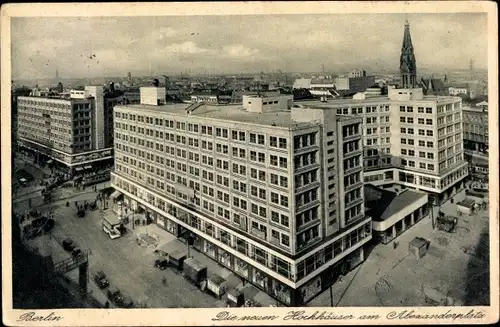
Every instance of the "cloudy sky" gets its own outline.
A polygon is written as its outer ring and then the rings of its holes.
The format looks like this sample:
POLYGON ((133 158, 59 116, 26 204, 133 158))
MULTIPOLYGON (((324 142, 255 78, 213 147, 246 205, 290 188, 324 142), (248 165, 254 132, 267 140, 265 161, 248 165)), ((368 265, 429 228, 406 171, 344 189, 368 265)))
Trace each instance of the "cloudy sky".
POLYGON ((172 74, 181 72, 202 73, 271 72, 278 69, 293 72, 320 71, 323 63, 326 70, 336 72, 356 68, 363 68, 369 71, 394 71, 398 69, 405 19, 409 20, 418 66, 433 69, 456 69, 467 68, 470 59, 474 59, 476 68, 487 68, 487 16, 482 14, 371 14, 322 15, 156 17, 50 18, 12 18, 12 73, 14 79, 48 78, 54 76, 57 68, 62 78, 117 76, 125 76, 129 71, 134 75, 159 74, 172 74))

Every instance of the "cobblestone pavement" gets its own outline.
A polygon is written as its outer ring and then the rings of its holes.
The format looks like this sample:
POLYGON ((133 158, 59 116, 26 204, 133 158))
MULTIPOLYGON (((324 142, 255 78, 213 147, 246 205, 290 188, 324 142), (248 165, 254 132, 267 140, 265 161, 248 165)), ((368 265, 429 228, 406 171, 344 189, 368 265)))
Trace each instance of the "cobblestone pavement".
MULTIPOLYGON (((353 306, 425 306, 433 303, 426 303, 424 288, 433 288, 441 293, 467 305, 487 305, 489 301, 488 224, 489 220, 487 211, 480 211, 473 215, 459 217, 458 227, 454 233, 447 233, 433 228, 430 216, 426 218, 405 232, 397 239, 399 246, 395 249, 392 243, 385 245, 377 245, 370 253, 365 253, 366 259, 364 263, 344 277, 341 283, 334 284, 332 290, 334 306, 346 307, 353 306), (431 242, 428 253, 419 259, 409 255, 408 245, 416 237, 424 237, 431 242)), ((307 306, 331 306, 330 292, 328 289, 310 302, 307 306)), ((449 216, 456 214, 456 206, 449 201, 440 208, 449 216)), ((439 208, 435 208, 434 212, 436 218, 439 208)))

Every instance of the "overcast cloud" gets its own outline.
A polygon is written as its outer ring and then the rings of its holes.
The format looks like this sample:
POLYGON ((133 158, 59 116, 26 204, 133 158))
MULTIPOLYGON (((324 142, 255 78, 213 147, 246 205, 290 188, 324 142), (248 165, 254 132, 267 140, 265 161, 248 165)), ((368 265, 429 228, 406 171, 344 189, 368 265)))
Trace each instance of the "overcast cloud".
MULTIPOLYGON (((14 79, 46 78, 54 76, 57 68, 60 76, 64 78, 110 76, 124 76, 130 71, 133 75, 156 74, 170 74, 182 72, 203 73, 270 72, 278 69, 295 72, 320 71, 322 63, 328 71, 343 71, 353 68, 364 68, 370 71, 397 70, 404 28, 405 14, 340 14, 334 15, 231 16, 159 17, 72 18, 12 18, 12 71, 14 79)), ((418 67, 437 69, 454 69, 467 68, 470 59, 474 59, 476 68, 487 68, 487 14, 413 14, 408 16, 418 67)))

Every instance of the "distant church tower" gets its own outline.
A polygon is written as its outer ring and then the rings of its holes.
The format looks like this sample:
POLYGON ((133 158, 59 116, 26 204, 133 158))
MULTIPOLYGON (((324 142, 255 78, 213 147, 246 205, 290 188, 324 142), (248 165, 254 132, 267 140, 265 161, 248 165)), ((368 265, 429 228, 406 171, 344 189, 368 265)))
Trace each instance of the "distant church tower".
POLYGON ((400 61, 400 69, 402 84, 402 88, 415 88, 417 84, 416 72, 417 72, 415 55, 411 39, 410 30, 408 21, 406 21, 404 32, 403 44, 402 47, 400 61))

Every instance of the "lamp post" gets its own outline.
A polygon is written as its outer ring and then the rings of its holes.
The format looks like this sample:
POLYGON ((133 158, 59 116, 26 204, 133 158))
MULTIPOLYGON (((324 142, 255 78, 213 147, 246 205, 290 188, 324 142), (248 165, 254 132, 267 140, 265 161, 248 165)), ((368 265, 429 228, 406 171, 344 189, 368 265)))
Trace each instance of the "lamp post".
POLYGON ((435 224, 433 212, 434 202, 434 197, 431 197, 429 203, 431 217, 432 227, 433 231, 435 228, 435 224))

